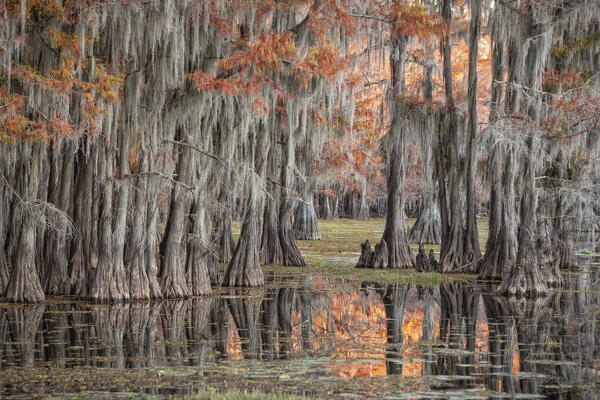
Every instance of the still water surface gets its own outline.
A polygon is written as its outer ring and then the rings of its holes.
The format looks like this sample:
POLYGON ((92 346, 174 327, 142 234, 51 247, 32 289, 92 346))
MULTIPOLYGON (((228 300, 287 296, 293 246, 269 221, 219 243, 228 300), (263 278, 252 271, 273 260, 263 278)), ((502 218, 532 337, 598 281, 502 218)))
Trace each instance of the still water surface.
POLYGON ((563 288, 537 300, 511 300, 490 295, 490 288, 477 281, 454 282, 430 288, 407 285, 383 285, 367 282, 357 283, 318 275, 299 278, 268 276, 265 289, 245 291, 221 290, 210 298, 103 306, 56 300, 40 306, 0 305, 0 397, 31 393, 61 393, 83 390, 101 397, 103 392, 152 396, 191 393, 207 385, 222 388, 281 390, 318 397, 341 398, 505 398, 598 399, 600 388, 599 370, 600 364, 600 288, 598 268, 591 264, 579 271, 567 274, 563 288))

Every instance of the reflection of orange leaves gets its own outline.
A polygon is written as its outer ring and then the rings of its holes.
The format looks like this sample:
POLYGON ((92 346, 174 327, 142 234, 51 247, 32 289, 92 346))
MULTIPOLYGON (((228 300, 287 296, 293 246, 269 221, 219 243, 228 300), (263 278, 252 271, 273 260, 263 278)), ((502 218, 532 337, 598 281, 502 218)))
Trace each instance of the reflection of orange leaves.
POLYGON ((366 377, 387 376, 386 362, 382 360, 383 361, 369 362, 359 362, 351 361, 340 363, 335 363, 333 367, 333 372, 336 377, 352 378, 357 377, 366 377))

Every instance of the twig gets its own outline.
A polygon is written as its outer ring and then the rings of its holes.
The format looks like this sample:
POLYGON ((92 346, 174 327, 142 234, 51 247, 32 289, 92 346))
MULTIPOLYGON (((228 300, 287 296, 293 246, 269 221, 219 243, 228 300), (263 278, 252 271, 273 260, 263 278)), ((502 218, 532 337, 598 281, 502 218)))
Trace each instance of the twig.
POLYGON ((224 164, 224 161, 218 156, 212 153, 207 152, 193 145, 184 142, 166 139, 162 142, 167 143, 175 144, 190 148, 200 153, 221 163, 224 164))
POLYGON ((181 186, 190 191, 196 189, 192 187, 169 176, 161 173, 159 172, 151 171, 147 171, 149 172, 143 172, 134 174, 130 174, 122 176, 121 178, 124 179, 141 177, 146 176, 156 176, 169 181, 173 183, 181 186))
POLYGON ((348 13, 348 15, 353 17, 360 18, 371 19, 387 23, 392 23, 392 21, 379 17, 371 15, 365 14, 356 14, 348 13))
POLYGON ((480 257, 476 259, 471 262, 464 265, 452 271, 453 272, 461 270, 483 259, 483 256, 480 256, 480 257))

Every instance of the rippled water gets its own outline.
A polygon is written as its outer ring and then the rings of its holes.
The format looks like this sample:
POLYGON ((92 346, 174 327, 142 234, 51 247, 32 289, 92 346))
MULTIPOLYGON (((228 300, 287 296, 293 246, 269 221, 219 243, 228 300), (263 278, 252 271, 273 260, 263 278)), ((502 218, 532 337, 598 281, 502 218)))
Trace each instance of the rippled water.
POLYGON ((524 398, 597 399, 599 395, 600 340, 598 318, 600 311, 598 271, 592 267, 566 276, 564 288, 542 299, 513 301, 490 295, 490 288, 474 281, 455 282, 431 288, 408 285, 383 286, 373 283, 353 283, 328 277, 312 276, 295 279, 270 276, 265 289, 245 291, 222 290, 211 298, 104 306, 56 300, 40 306, 0 305, 0 394, 4 396, 22 393, 61 393, 84 390, 159 395, 193 392, 205 385, 269 390, 283 390, 320 397, 435 398, 524 398))

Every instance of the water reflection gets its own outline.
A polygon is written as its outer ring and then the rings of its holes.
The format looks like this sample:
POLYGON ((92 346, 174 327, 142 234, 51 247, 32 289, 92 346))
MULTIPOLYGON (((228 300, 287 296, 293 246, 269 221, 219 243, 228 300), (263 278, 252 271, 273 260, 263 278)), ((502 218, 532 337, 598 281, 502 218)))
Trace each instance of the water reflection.
POLYGON ((597 314, 599 309, 597 272, 575 273, 565 284, 566 289, 541 299, 520 301, 492 296, 492 289, 473 282, 455 282, 434 288, 422 288, 410 285, 350 284, 319 277, 308 277, 290 287, 270 276, 266 289, 249 291, 231 290, 212 298, 102 306, 63 302, 32 306, 0 306, 0 368, 45 366, 68 368, 87 366, 118 369, 147 368, 184 365, 198 367, 199 376, 214 373, 209 367, 223 363, 235 365, 246 360, 259 360, 295 370, 299 375, 312 376, 346 377, 408 375, 427 378, 428 391, 410 393, 411 398, 442 398, 469 394, 482 397, 532 398, 539 396, 555 399, 597 399, 599 356, 597 314), (291 363, 295 361, 310 361, 305 370, 291 363))

